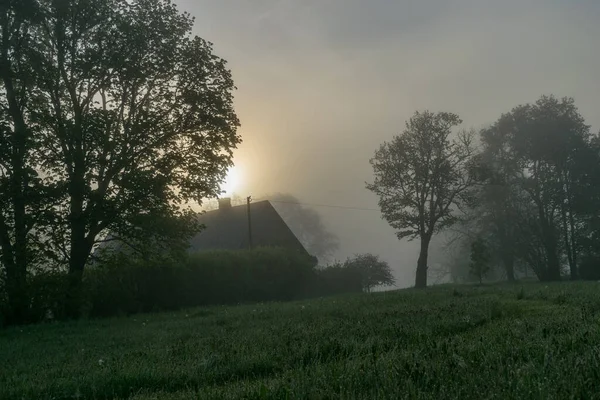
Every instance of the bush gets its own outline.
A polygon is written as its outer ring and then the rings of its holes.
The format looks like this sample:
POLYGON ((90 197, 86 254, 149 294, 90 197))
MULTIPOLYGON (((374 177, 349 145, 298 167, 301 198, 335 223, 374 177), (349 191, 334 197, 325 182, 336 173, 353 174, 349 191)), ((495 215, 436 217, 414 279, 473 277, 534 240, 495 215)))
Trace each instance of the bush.
POLYGON ((95 267, 87 272, 85 282, 89 296, 90 316, 105 316, 163 310, 171 310, 183 307, 217 304, 231 304, 247 302, 289 300, 301 297, 306 292, 306 286, 311 284, 314 274, 314 262, 312 258, 277 248, 261 248, 251 250, 229 251, 224 250, 196 253, 179 263, 171 261, 144 262, 123 257, 95 267))
POLYGON ((360 274, 361 278, 362 290, 369 292, 375 287, 380 286, 395 286, 395 280, 390 267, 387 262, 380 260, 378 256, 368 253, 355 255, 353 258, 349 258, 343 265, 348 269, 354 269, 360 274))
POLYGON ((198 253, 191 256, 187 263, 186 293, 188 297, 184 302, 196 304, 219 303, 219 304, 282 300, 290 300, 301 297, 306 285, 310 284, 314 271, 314 264, 313 259, 306 256, 278 248, 261 248, 247 251, 215 251, 198 253))
MULTIPOLYGON (((228 251, 222 250, 196 253, 179 260, 167 259, 150 261, 119 255, 89 267, 84 274, 82 308, 84 316, 105 317, 146 312, 175 310, 179 308, 219 304, 232 304, 267 301, 284 301, 310 297, 332 295, 353 292, 361 292, 364 288, 364 277, 360 269, 338 263, 323 269, 316 269, 316 259, 280 248, 259 248, 251 250, 228 251)), ((31 296, 30 321, 34 322, 43 320, 50 316, 57 319, 65 318, 64 303, 69 276, 63 272, 42 272, 29 276, 29 288, 31 296)), ((0 312, 7 305, 0 286, 0 312)))
POLYGON ((317 270, 314 276, 312 284, 308 287, 307 296, 324 296, 363 291, 363 277, 358 269, 349 268, 344 264, 336 263, 323 269, 317 270))
POLYGON ((67 274, 59 271, 43 271, 30 276, 28 285, 30 296, 31 305, 29 311, 29 321, 34 322, 43 320, 47 318, 52 319, 56 318, 61 320, 65 315, 65 311, 64 307, 65 295, 68 286, 67 274))
POLYGON ((137 260, 122 260, 118 262, 113 262, 99 266, 89 271, 85 279, 85 286, 87 294, 87 306, 89 315, 96 316, 128 315, 134 313, 176 309, 180 307, 182 302, 182 290, 184 276, 182 267, 168 262, 160 262, 150 263, 137 260))
MULTIPOLYGON (((39 271, 33 274, 29 274, 27 278, 27 292, 29 303, 25 322, 38 322, 47 319, 64 318, 64 302, 67 285, 67 274, 59 271, 39 271)), ((6 316, 9 315, 9 310, 7 294, 2 282, 0 280, 0 328, 6 321, 6 316)))
POLYGON ((581 278, 585 280, 600 280, 600 257, 593 255, 585 255, 581 260, 579 267, 579 273, 581 278))
MULTIPOLYGON (((258 248, 251 250, 228 251, 224 250, 196 253, 179 260, 167 259, 150 261, 123 255, 118 255, 89 267, 84 274, 82 308, 84 316, 105 317, 143 312, 164 311, 188 307, 218 304, 232 304, 267 301, 284 301, 317 296, 323 296, 363 291, 362 275, 358 269, 340 263, 317 271, 315 258, 278 248, 258 248)), ((35 322, 50 318, 65 318, 64 303, 69 278, 65 272, 42 272, 28 277, 31 303, 29 321, 35 322)), ((0 316, 5 314, 7 302, 0 284, 0 316)))

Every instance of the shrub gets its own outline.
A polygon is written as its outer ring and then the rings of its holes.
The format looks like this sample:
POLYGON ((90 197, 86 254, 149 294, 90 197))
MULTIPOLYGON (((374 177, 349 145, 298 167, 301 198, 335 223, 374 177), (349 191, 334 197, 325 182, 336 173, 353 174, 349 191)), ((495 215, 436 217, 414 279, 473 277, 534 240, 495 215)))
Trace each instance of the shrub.
POLYGON ((368 253, 360 254, 348 259, 344 264, 345 268, 357 270, 361 277, 362 290, 369 292, 375 287, 380 286, 395 286, 395 280, 390 267, 387 262, 380 260, 378 256, 368 253))
POLYGON ((64 304, 66 291, 68 286, 67 273, 59 271, 42 271, 34 274, 29 277, 29 283, 28 287, 30 295, 30 299, 29 320, 33 322, 40 321, 48 317, 52 319, 59 319, 65 316, 64 304))
MULTIPOLYGON (((258 248, 251 250, 228 251, 222 250, 197 253, 180 259, 167 258, 151 260, 136 258, 130 255, 120 254, 89 266, 84 275, 84 295, 82 301, 82 314, 86 316, 105 317, 146 312, 173 310, 180 308, 216 304, 231 304, 266 301, 284 301, 317 296, 323 296, 363 291, 363 275, 359 269, 338 263, 323 269, 316 269, 315 258, 280 248, 258 248)), ((31 293, 30 321, 34 322, 43 320, 50 314, 57 319, 64 318, 64 303, 68 280, 66 272, 46 272, 37 273, 29 276, 29 289, 31 293)), ((6 300, 0 283, 0 316, 6 311, 6 300)))
POLYGON ((181 306, 183 279, 183 268, 175 264, 166 261, 158 262, 142 262, 138 260, 129 260, 123 259, 118 262, 115 261, 95 267, 88 272, 85 282, 89 312, 90 316, 107 316, 164 310, 173 310, 181 306))
POLYGON ((487 243, 481 238, 479 238, 471 244, 470 265, 470 274, 478 279, 480 285, 483 281, 483 279, 490 270, 490 265, 489 265, 491 258, 490 252, 487 243))
POLYGON ((593 255, 585 255, 581 260, 579 267, 579 273, 581 278, 585 280, 600 280, 600 257, 593 255))
POLYGON ((91 316, 104 316, 173 309, 192 306, 263 301, 290 300, 301 297, 314 276, 313 259, 300 254, 277 248, 260 248, 251 250, 230 251, 222 250, 197 253, 180 262, 164 260, 153 262, 143 261, 121 257, 88 270, 85 281, 89 297, 91 316))
POLYGON ((324 268, 316 271, 313 281, 307 292, 307 296, 324 296, 355 292, 360 292, 363 290, 362 275, 358 269, 349 268, 344 264, 338 262, 324 268))
MULTIPOLYGON (((66 273, 58 271, 37 271, 28 275, 27 280, 27 287, 29 303, 25 322, 38 322, 48 318, 62 318, 64 315, 64 303, 67 284, 67 277, 66 273)), ((0 279, 0 328, 5 323, 9 310, 7 294, 2 282, 0 279)))
POLYGON ((200 304, 213 303, 236 303, 260 301, 289 300, 300 297, 310 283, 314 272, 314 263, 312 258, 280 248, 258 248, 258 249, 238 251, 217 251, 203 252, 192 255, 187 262, 186 269, 187 278, 185 292, 188 296, 186 303, 200 304))

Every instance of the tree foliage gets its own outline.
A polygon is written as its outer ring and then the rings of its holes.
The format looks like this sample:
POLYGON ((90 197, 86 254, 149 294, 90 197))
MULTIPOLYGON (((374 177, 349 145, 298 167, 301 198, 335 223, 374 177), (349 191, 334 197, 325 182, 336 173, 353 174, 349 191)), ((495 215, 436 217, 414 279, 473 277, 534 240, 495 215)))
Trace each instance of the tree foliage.
POLYGON ((348 259, 344 264, 344 267, 358 271, 362 284, 363 290, 369 292, 374 288, 380 286, 391 286, 395 285, 395 279, 388 263, 378 258, 380 257, 369 253, 364 254, 360 254, 348 259))
POLYGON ((496 212, 494 223, 499 238, 506 253, 511 255, 513 250, 520 251, 520 257, 526 259, 542 280, 560 280, 563 256, 569 266, 571 277, 577 278, 577 264, 581 247, 581 234, 583 213, 578 210, 579 204, 589 189, 588 176, 596 157, 590 146, 592 137, 590 131, 571 98, 558 99, 552 96, 542 96, 536 103, 517 106, 509 113, 502 115, 496 123, 482 132, 482 139, 490 173, 487 189, 496 188, 486 202, 489 212, 496 212), (520 243, 513 242, 521 235, 520 243))
POLYGON ((383 143, 371 161, 375 177, 374 182, 367 185, 367 189, 379 196, 379 204, 384 218, 397 232, 398 239, 421 239, 421 249, 417 266, 416 287, 425 287, 427 283, 427 257, 429 244, 433 235, 457 221, 457 211, 469 202, 473 178, 472 170, 475 151, 473 140, 473 132, 462 131, 453 137, 453 129, 462 123, 458 115, 446 112, 434 113, 427 111, 415 113, 406 124, 405 131, 390 142, 383 143))
POLYGON ((224 60, 213 54, 211 44, 191 34, 193 18, 180 12, 167 0, 37 0, 23 8, 21 2, 4 2, 1 9, 3 49, 3 138, 0 142, 3 183, 13 188, 9 195, 13 205, 4 208, 0 222, 3 260, 6 270, 10 270, 5 254, 19 256, 20 249, 35 242, 26 237, 28 229, 43 238, 45 255, 68 269, 70 276, 70 314, 77 315, 77 299, 84 267, 94 246, 107 231, 139 240, 157 234, 144 220, 171 217, 191 222, 183 206, 187 201, 216 196, 231 162, 232 152, 240 140, 236 132, 239 124, 233 108, 233 80, 224 60), (25 194, 31 191, 53 194, 45 197, 46 205, 39 207, 35 196, 29 199, 25 194), (6 166, 5 154, 16 154, 9 160, 13 164, 6 166))

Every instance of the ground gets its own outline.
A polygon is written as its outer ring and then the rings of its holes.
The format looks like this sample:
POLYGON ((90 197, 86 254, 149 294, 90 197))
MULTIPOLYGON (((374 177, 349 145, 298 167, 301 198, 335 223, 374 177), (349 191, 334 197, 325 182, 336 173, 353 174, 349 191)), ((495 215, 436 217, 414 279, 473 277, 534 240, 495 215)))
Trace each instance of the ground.
POLYGON ((101 320, 45 324, 0 330, 0 399, 113 399, 242 399, 311 399, 446 398, 459 399, 516 398, 537 399, 600 398, 600 283, 525 284, 490 286, 444 286, 421 291, 409 290, 326 298, 292 303, 215 307, 101 320))

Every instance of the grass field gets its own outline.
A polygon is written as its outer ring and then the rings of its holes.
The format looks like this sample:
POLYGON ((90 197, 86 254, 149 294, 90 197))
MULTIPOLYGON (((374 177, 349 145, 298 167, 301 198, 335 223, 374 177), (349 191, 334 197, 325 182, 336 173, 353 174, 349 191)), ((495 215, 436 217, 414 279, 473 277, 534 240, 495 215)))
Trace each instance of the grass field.
POLYGON ((170 313, 140 315, 124 318, 38 325, 0 330, 0 399, 189 399, 297 399, 453 398, 458 399, 517 398, 536 399, 600 398, 600 283, 528 284, 486 287, 444 287, 328 298, 292 303, 203 308, 170 313))

